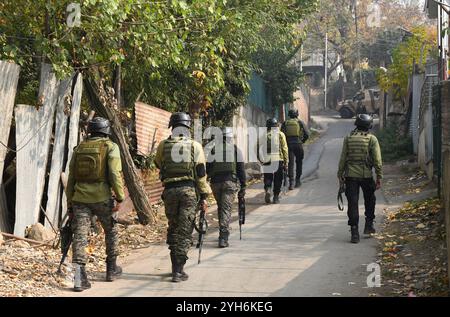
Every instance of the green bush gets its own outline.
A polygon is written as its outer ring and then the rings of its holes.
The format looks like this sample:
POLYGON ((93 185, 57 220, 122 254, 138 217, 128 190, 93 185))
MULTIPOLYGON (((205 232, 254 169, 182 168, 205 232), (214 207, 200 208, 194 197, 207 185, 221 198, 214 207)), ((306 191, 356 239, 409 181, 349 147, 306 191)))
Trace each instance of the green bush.
POLYGON ((379 141, 381 150, 382 157, 384 162, 389 162, 408 158, 410 156, 413 154, 413 146, 412 139, 409 135, 405 136, 400 133, 397 126, 390 125, 384 129, 375 133, 379 141))

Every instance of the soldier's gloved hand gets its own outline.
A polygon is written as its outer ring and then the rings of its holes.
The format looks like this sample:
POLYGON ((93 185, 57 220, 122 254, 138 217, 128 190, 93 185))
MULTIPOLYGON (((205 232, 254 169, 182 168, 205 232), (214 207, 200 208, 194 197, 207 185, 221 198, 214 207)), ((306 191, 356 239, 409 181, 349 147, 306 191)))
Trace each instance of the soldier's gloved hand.
POLYGON ((381 179, 377 179, 376 182, 376 190, 379 190, 381 187, 381 179))

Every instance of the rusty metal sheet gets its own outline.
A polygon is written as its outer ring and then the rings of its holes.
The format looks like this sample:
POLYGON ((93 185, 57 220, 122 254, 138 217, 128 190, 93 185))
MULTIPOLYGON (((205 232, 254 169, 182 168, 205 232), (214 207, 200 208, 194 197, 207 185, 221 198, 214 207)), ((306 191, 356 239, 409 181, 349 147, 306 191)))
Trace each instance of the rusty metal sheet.
POLYGON ((154 150, 155 150, 160 141, 166 138, 170 135, 170 129, 167 127, 170 119, 171 113, 164 110, 146 104, 141 102, 136 102, 135 106, 136 128, 138 151, 141 155, 146 155, 150 153, 153 145, 154 150))

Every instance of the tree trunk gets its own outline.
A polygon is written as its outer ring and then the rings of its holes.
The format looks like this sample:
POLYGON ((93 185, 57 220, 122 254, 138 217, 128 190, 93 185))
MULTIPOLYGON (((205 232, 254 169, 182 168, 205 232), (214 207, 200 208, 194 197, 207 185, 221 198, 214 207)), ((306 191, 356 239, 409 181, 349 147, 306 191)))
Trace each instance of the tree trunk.
POLYGON ((348 83, 354 83, 353 71, 353 67, 350 65, 344 62, 343 65, 347 82, 348 83))
POLYGON ((144 185, 138 172, 134 165, 133 159, 129 151, 128 142, 123 132, 119 116, 117 110, 117 103, 111 91, 105 91, 102 83, 96 83, 93 79, 86 76, 85 83, 88 98, 91 105, 98 114, 108 119, 112 124, 112 140, 118 144, 120 150, 122 161, 122 166, 126 185, 141 224, 146 225, 155 221, 155 215, 152 209, 146 193, 144 189, 144 185))

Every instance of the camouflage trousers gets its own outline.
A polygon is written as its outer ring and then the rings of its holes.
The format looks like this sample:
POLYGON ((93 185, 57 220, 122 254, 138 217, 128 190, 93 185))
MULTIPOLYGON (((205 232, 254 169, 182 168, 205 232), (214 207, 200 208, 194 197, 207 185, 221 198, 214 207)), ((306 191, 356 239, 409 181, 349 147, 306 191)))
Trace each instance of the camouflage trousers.
POLYGON ((212 183, 211 186, 215 200, 216 200, 218 208, 219 230, 219 236, 221 237, 228 238, 229 234, 229 223, 230 223, 233 204, 237 190, 237 186, 236 182, 232 181, 226 181, 224 182, 216 183, 212 183))
POLYGON ((105 239, 107 259, 108 260, 118 255, 118 229, 116 223, 117 212, 112 212, 113 200, 108 200, 101 203, 78 203, 74 202, 73 207, 73 213, 74 213, 72 222, 73 238, 73 242, 72 246, 73 252, 73 256, 72 263, 85 264, 87 263, 86 247, 88 246, 88 239, 91 228, 91 217, 95 215, 100 222, 105 233, 105 239))
POLYGON ((184 264, 188 258, 187 254, 192 244, 192 235, 194 228, 194 223, 196 214, 197 200, 195 189, 193 187, 185 186, 165 189, 162 195, 165 207, 165 213, 168 220, 167 243, 171 252, 171 256, 175 258, 180 263, 184 264))

